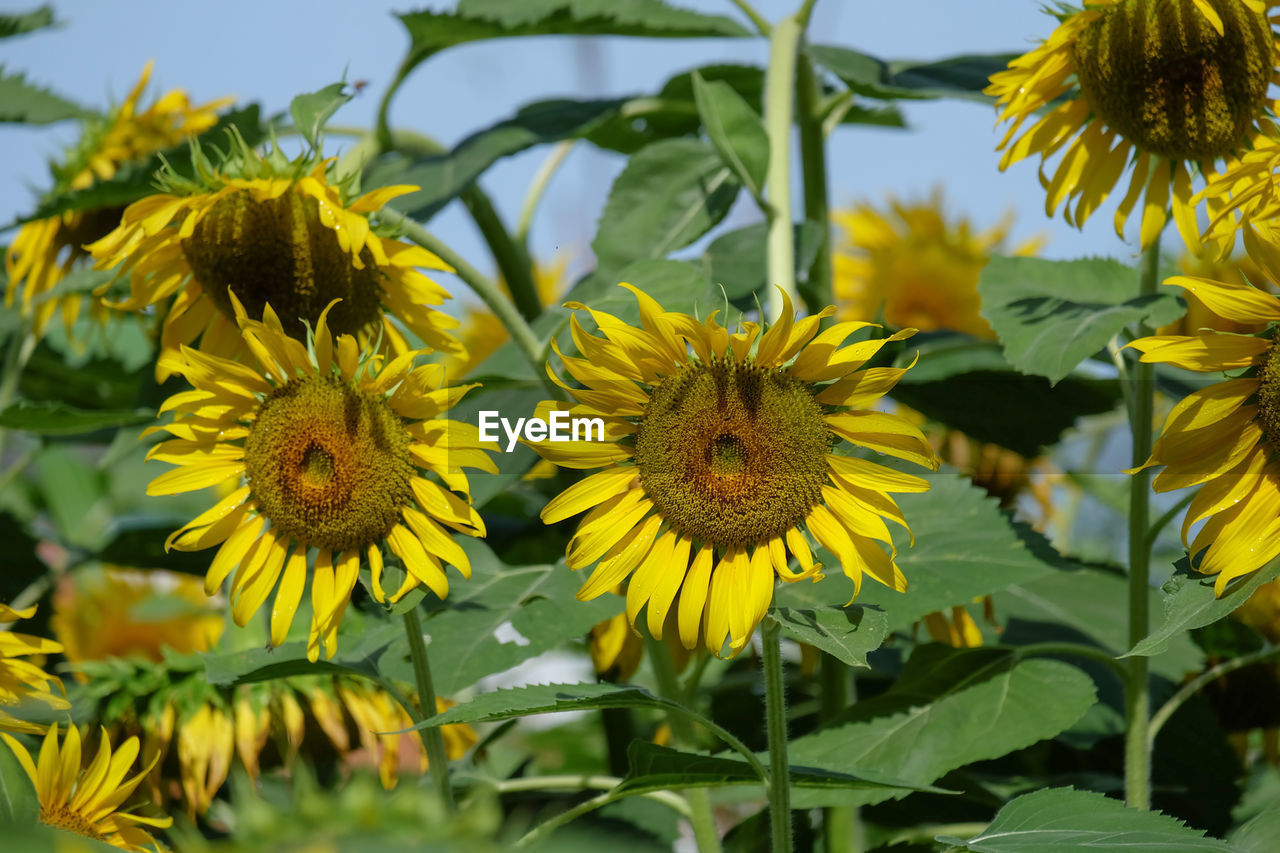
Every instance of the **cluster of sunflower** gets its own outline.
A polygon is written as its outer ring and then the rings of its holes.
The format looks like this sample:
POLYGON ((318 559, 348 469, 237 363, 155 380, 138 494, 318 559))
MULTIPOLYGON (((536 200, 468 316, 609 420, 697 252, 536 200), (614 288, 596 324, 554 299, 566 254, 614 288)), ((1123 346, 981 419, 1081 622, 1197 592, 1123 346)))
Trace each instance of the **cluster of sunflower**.
MULTIPOLYGON (((134 851, 160 844, 151 832, 173 821, 125 809, 144 784, 153 804, 205 817, 236 762, 250 779, 297 763, 376 767, 384 787, 394 786, 405 763, 427 770, 426 747, 404 729, 450 704, 341 676, 298 676, 226 689, 206 682, 199 656, 226 639, 224 609, 241 629, 261 613, 271 648, 284 645, 301 613, 311 663, 337 655, 345 616, 362 581, 375 605, 414 607, 425 592, 447 600, 453 573, 469 579, 471 561, 456 537, 486 537, 465 467, 496 475, 494 444, 450 411, 476 385, 456 382, 496 349, 500 331, 461 333, 440 307, 451 294, 422 271, 451 272, 441 257, 408 239, 386 204, 418 188, 395 185, 362 192, 360 170, 310 147, 291 159, 274 143, 262 151, 229 132, 220 151, 192 141, 190 175, 168 167, 156 173, 157 191, 127 206, 63 213, 24 225, 6 251, 7 291, 38 338, 60 312, 69 336, 85 304, 101 323, 119 315, 157 318, 155 379, 182 384, 161 406, 147 458, 175 466, 150 482, 146 493, 162 497, 217 489, 212 504, 167 537, 165 549, 212 552, 204 580, 111 568, 65 580, 53 598, 52 639, 0 632, 0 705, 0 730, 44 738, 36 758, 18 736, 1 735, 37 790, 41 822, 134 851), (58 288, 70 273, 91 266, 112 275, 91 297, 58 288), (43 666, 45 655, 64 655, 80 686, 75 716, 62 681, 43 666), (99 722, 95 757, 81 761, 89 721, 99 722)), ((778 316, 753 320, 670 312, 643 289, 624 283, 638 310, 638 325, 591 305, 568 301, 571 354, 554 341, 547 373, 557 391, 532 414, 546 421, 554 411, 603 424, 603 440, 526 441, 547 464, 588 473, 545 503, 539 517, 548 526, 581 516, 564 552, 568 568, 590 570, 577 598, 622 594, 625 611, 591 632, 596 670, 625 681, 638 667, 640 628, 675 654, 740 655, 773 604, 776 584, 822 579, 821 547, 860 591, 865 576, 899 593, 907 589, 888 522, 910 530, 894 494, 927 492, 928 480, 848 451, 850 446, 934 471, 945 461, 964 471, 1011 512, 1033 502, 1042 525, 1053 516, 1048 466, 882 403, 909 368, 882 366, 876 356, 922 329, 996 338, 981 313, 976 280, 991 253, 1033 254, 1036 244, 1009 245, 1007 222, 983 233, 947 220, 938 197, 922 204, 859 205, 835 218, 845 238, 835 256, 834 303, 804 316, 783 291, 778 316)), ((1280 281, 1279 135, 1269 94, 1280 50, 1263 2, 1245 0, 1089 0, 1082 11, 1064 11, 1050 39, 990 80, 1007 131, 1001 168, 1035 154, 1054 163, 1045 206, 1081 226, 1129 172, 1114 224, 1119 233, 1141 199, 1139 245, 1156 247, 1170 214, 1195 260, 1165 284, 1182 288, 1190 311, 1181 325, 1129 342, 1145 362, 1237 376, 1190 393, 1172 408, 1149 460, 1157 492, 1199 485, 1181 529, 1195 569, 1216 576, 1216 593, 1280 555, 1280 364, 1274 357, 1280 300, 1265 284, 1280 281), (1240 237, 1249 258, 1220 277, 1197 274, 1229 257, 1240 237)), ((194 107, 180 91, 139 109, 150 68, 130 95, 55 170, 56 192, 73 192, 213 127, 224 100, 194 107)), ((923 618, 930 638, 956 646, 980 645, 983 633, 964 606, 923 618)), ((1269 637, 1274 629, 1274 587, 1264 587, 1239 616, 1269 637)), ((477 742, 469 727, 445 726, 447 757, 459 758, 477 742)), ((33 618, 36 608, 0 605, 0 622, 33 618)))
MULTIPOLYGON (((167 398, 148 458, 177 466, 148 484, 151 496, 218 489, 215 503, 167 538, 165 549, 215 550, 200 592, 190 579, 105 569, 95 585, 64 591, 53 625, 60 642, 4 633, 6 705, 37 700, 59 715, 51 724, 4 716, 9 730, 46 734, 37 763, 19 740, 5 736, 38 790, 42 822, 135 850, 156 842, 148 830, 171 820, 124 811, 125 802, 145 782, 155 803, 176 802, 191 816, 206 813, 236 760, 254 778, 267 762, 288 766, 315 729, 348 761, 357 740, 389 786, 396 778, 409 714, 384 691, 344 679, 290 679, 228 691, 208 685, 193 654, 211 649, 224 632, 221 606, 243 627, 270 599, 270 644, 284 644, 299 610, 308 611, 307 658, 334 657, 344 613, 363 574, 374 601, 391 605, 421 586, 443 600, 449 593, 448 565, 467 578, 470 561, 453 536, 485 536, 485 523, 470 503, 466 467, 497 473, 475 426, 449 419, 449 409, 475 385, 450 385, 449 377, 479 360, 449 331, 457 322, 435 309, 449 294, 421 271, 450 269, 436 255, 404 240, 377 215, 387 201, 417 188, 394 185, 359 194, 359 175, 310 150, 290 160, 274 145, 264 154, 231 132, 225 153, 192 144, 192 176, 165 167, 156 175, 160 190, 124 208, 63 215, 25 225, 6 255, 11 287, 38 336, 58 309, 70 329, 83 298, 59 296, 58 281, 89 262, 114 274, 92 297, 95 310, 159 316, 157 381, 179 377, 190 387, 167 398), (102 727, 97 758, 81 767, 79 726, 67 725, 61 683, 23 655, 65 654, 102 727), (158 663, 164 668, 148 690, 120 691, 122 669, 134 674, 158 663), (162 600, 178 607, 177 617, 157 621, 136 615, 162 600)), ((833 450, 839 439, 932 469, 940 463, 923 433, 906 419, 871 408, 906 370, 865 366, 883 347, 913 335, 914 328, 846 344, 848 337, 877 327, 863 319, 821 327, 835 307, 798 319, 790 302, 769 327, 747 321, 734 328, 670 311, 633 287, 641 315, 639 327, 579 303, 598 333, 571 319, 573 338, 583 357, 556 354, 577 387, 551 376, 570 398, 545 401, 537 414, 560 410, 605 421, 603 442, 534 443, 544 460, 571 469, 601 468, 549 501, 540 515, 549 524, 585 513, 566 551, 570 568, 594 567, 579 599, 625 587, 627 621, 661 638, 667 625, 683 650, 702 646, 715 655, 741 653, 772 601, 774 582, 821 578, 811 542, 826 547, 858 590, 865 575, 899 592, 906 587, 884 519, 907 525, 891 495, 928 489, 927 480, 833 450)), ((194 108, 177 92, 138 112, 145 77, 104 126, 81 146, 96 176, 211 127, 217 103, 194 108)), ((464 753, 475 737, 466 727, 447 727, 450 756, 464 753)), ((5 619, 28 618, 33 610, 4 610, 5 619)))

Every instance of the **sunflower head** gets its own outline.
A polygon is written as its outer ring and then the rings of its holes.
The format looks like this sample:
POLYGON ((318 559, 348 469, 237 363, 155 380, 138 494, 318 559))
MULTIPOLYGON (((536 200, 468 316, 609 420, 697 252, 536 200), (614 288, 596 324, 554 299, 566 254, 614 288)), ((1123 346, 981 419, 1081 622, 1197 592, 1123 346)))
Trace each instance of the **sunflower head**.
MULTIPOLYGON (((1211 325, 1190 335, 1153 335, 1129 344, 1141 352, 1143 362, 1165 363, 1200 372, 1244 371, 1234 377, 1190 393, 1171 410, 1149 459, 1140 467, 1164 466, 1151 483, 1158 492, 1200 485, 1186 513, 1181 535, 1186 543, 1194 526, 1204 522, 1187 546, 1194 566, 1203 573, 1216 575, 1215 592, 1221 596, 1231 581, 1256 570, 1280 554, 1280 466, 1275 454, 1280 447, 1280 365, 1275 357, 1275 333, 1237 334, 1216 331, 1211 325)), ((1189 276, 1175 276, 1164 283, 1179 287, 1222 322, 1242 324, 1280 322, 1280 297, 1250 285, 1189 276)))
POLYGON ((1038 237, 1013 246, 1009 242, 1010 218, 986 230, 978 230, 966 219, 947 216, 941 193, 936 191, 924 202, 905 202, 893 198, 885 208, 863 202, 833 215, 844 237, 834 259, 833 290, 841 318, 870 321, 882 315, 888 323, 899 328, 914 327, 923 331, 954 330, 985 339, 994 339, 994 332, 980 314, 979 277, 991 254, 1034 255, 1043 241, 1038 237))
POLYGON ((236 304, 258 319, 270 304, 288 335, 301 341, 327 309, 329 328, 336 334, 354 335, 363 343, 381 343, 394 355, 409 351, 408 340, 394 318, 436 350, 455 354, 463 348, 446 331, 458 322, 427 306, 440 304, 449 294, 416 269, 450 269, 428 251, 398 241, 390 230, 372 224, 369 217, 391 199, 417 189, 409 186, 384 187, 357 197, 358 173, 338 174, 334 158, 321 160, 311 152, 289 160, 275 147, 260 155, 232 132, 229 151, 210 154, 193 144, 194 176, 182 176, 166 169, 160 177, 163 192, 130 205, 117 229, 89 247, 101 269, 119 264, 118 276, 128 275, 132 294, 116 307, 134 310, 175 297, 166 317, 161 354, 175 355, 181 346, 200 340, 202 349, 219 356, 243 355, 236 327, 236 304))
POLYGON ((996 96, 1001 120, 1012 123, 998 147, 1003 153, 1000 169, 1037 153, 1043 162, 1063 152, 1049 176, 1043 176, 1048 215, 1065 203, 1066 221, 1080 228, 1100 205, 1128 169, 1133 172, 1114 219, 1119 236, 1139 199, 1144 198, 1139 243, 1147 249, 1162 231, 1170 201, 1182 239, 1197 252, 1202 252, 1188 162, 1197 162, 1205 173, 1253 145, 1275 112, 1266 92, 1276 77, 1277 43, 1266 15, 1269 0, 1088 0, 1084 9, 1067 14, 1043 45, 1012 61, 1007 70, 993 75, 985 93, 996 96), (1019 136, 1025 122, 1035 116, 1034 124, 1019 136))
POLYGON ((121 810, 121 806, 133 793, 151 768, 147 767, 131 778, 126 777, 139 752, 138 739, 130 738, 114 749, 105 730, 101 732, 100 747, 87 767, 81 765, 81 740, 79 731, 73 726, 69 726, 61 743, 57 724, 51 726, 41 746, 38 761, 34 761, 24 746, 11 736, 0 734, 21 765, 34 786, 39 804, 39 820, 46 825, 130 851, 142 851, 159 846, 149 829, 171 826, 171 818, 151 818, 121 810))
POLYGON ((569 307, 589 311, 603 337, 589 335, 574 317, 570 328, 583 359, 558 353, 567 372, 584 387, 562 385, 577 402, 540 404, 539 418, 557 413, 598 421, 605 441, 534 442, 542 457, 571 468, 605 467, 552 500, 541 514, 547 524, 587 511, 566 551, 570 568, 597 565, 578 597, 591 599, 626 581, 626 618, 633 625, 644 607, 650 633, 659 639, 670 614, 686 650, 701 641, 717 655, 727 639, 734 654, 742 649, 771 604, 774 581, 821 577, 804 530, 835 556, 858 590, 865 573, 899 591, 905 588, 884 518, 906 525, 889 492, 927 490, 927 482, 833 450, 841 437, 853 444, 935 468, 939 461, 919 430, 900 418, 868 408, 897 382, 905 369, 863 367, 886 343, 910 337, 914 329, 842 346, 849 335, 872 326, 863 322, 842 322, 819 334, 819 325, 835 308, 797 321, 788 301, 780 320, 763 333, 758 323, 742 323, 737 330, 666 310, 644 292, 631 287, 640 304, 641 327, 632 327, 611 315, 570 302, 569 307), (796 558, 800 570, 791 570, 788 554, 796 558))
POLYGON ((447 595, 446 562, 469 576, 469 559, 447 530, 484 536, 484 524, 467 499, 468 481, 463 466, 497 472, 486 452, 498 446, 480 440, 477 427, 445 419, 448 409, 473 386, 445 387, 440 364, 414 364, 425 353, 413 349, 391 360, 367 350, 363 358, 354 336, 330 334, 326 308, 306 344, 290 337, 269 305, 262 321, 251 320, 232 293, 237 320, 256 368, 186 348, 166 366, 190 380, 196 390, 176 394, 161 409, 176 411, 175 421, 161 428, 176 436, 155 446, 148 456, 180 466, 150 483, 149 494, 171 494, 229 483, 233 489, 213 508, 174 533, 166 544, 186 551, 221 545, 206 578, 205 592, 213 594, 231 573, 232 617, 242 626, 278 585, 271 621, 272 642, 282 644, 300 601, 312 553, 311 583, 313 611, 307 654, 315 660, 322 642, 330 658, 336 651, 337 629, 363 563, 369 567, 374 597, 383 602, 384 546, 404 565, 404 579, 392 602, 422 584, 442 598, 447 595))
POLYGON ((1100 14, 1081 30, 1074 44, 1073 59, 1081 91, 1099 118, 1143 150, 1172 159, 1213 160, 1238 150, 1258 115, 1265 113, 1274 64, 1273 36, 1266 18, 1241 0, 1122 0, 1106 4, 1095 4, 1100 14))

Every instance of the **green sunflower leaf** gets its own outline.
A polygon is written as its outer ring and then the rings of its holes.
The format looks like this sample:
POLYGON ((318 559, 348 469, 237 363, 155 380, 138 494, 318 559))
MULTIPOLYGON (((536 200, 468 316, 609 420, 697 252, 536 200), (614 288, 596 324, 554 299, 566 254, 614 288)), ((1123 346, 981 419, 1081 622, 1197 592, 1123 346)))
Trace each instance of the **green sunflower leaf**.
POLYGON ((660 0, 525 0, 517 4, 502 0, 461 0, 454 12, 421 11, 398 15, 411 37, 410 62, 414 63, 442 49, 467 42, 498 38, 556 34, 565 35, 611 35, 666 38, 743 37, 752 35, 729 17, 708 15, 671 6, 660 0))
POLYGON ((1067 377, 1054 386, 1047 378, 1016 372, 1002 354, 1000 345, 953 332, 917 336, 904 344, 895 366, 904 368, 916 362, 889 395, 894 399, 978 441, 991 442, 1031 458, 1056 443, 1078 418, 1110 411, 1120 403, 1121 391, 1114 380, 1067 377), (992 411, 1019 411, 1017 419, 990 417, 992 411))
POLYGON ((1192 571, 1186 557, 1175 563, 1175 573, 1162 587, 1163 623, 1124 655, 1150 656, 1165 652, 1174 638, 1189 630, 1202 627, 1225 617, 1245 602, 1260 586, 1280 576, 1280 559, 1274 560, 1263 567, 1229 583, 1221 598, 1217 597, 1214 591, 1215 576, 1200 574, 1192 571))
POLYGON ((353 93, 346 92, 347 84, 343 82, 336 82, 314 92, 296 96, 290 103, 290 113, 296 127, 313 149, 319 149, 322 130, 329 118, 342 106, 354 97, 353 93))
POLYGON ((1156 327, 1174 321, 1184 313, 1184 306, 1167 287, 1157 294, 1139 296, 1137 270, 1112 259, 1096 258, 1066 261, 993 256, 980 275, 979 289, 983 306, 981 313, 998 335, 1010 363, 1021 372, 1048 377, 1055 385, 1086 359, 1104 349, 1111 338, 1131 324, 1142 321, 1156 327))
POLYGON ((1162 813, 1128 808, 1120 801, 1095 792, 1053 787, 1021 796, 1004 805, 982 834, 967 839, 939 836, 937 842, 975 853, 1054 853, 1092 848, 1114 851, 1136 850, 1219 851, 1229 853, 1236 848, 1221 840, 1205 837, 1204 833, 1162 813))
POLYGON ((660 258, 695 241, 724 218, 737 196, 740 184, 712 145, 697 140, 672 139, 657 142, 634 154, 613 185, 592 246, 601 270, 617 270, 632 261, 644 258, 660 258))
POLYGON ((106 501, 107 477, 72 449, 64 444, 44 447, 33 462, 33 468, 44 503, 64 542, 77 546, 89 548, 98 545, 110 511, 106 501))
POLYGON ((100 430, 146 423, 155 419, 155 412, 149 409, 97 410, 84 410, 63 403, 47 401, 40 402, 18 401, 0 412, 0 428, 23 430, 31 434, 64 436, 94 432, 100 430))
MULTIPOLYGON (((530 104, 520 108, 514 116, 469 136, 451 150, 412 156, 399 152, 382 158, 366 171, 362 183, 366 189, 392 184, 405 183, 419 186, 421 190, 391 200, 390 206, 419 220, 427 220, 469 186, 496 161, 534 146, 579 137, 587 134, 602 121, 616 115, 627 101, 623 99, 579 100, 555 99, 530 104)), ((427 145, 421 139, 397 140, 403 150, 425 149, 427 145)))
POLYGON ((230 686, 260 682, 301 675, 348 674, 368 679, 378 676, 377 660, 396 644, 405 645, 403 626, 397 622, 374 627, 357 637, 345 637, 334 659, 310 661, 306 658, 306 642, 290 642, 274 648, 255 648, 215 654, 201 654, 206 678, 211 685, 230 686))
POLYGON ((0 122, 34 124, 47 124, 72 119, 81 119, 93 116, 94 112, 48 89, 28 82, 23 72, 8 72, 0 65, 0 122))
MULTIPOLYGON (((790 746, 791 765, 851 775, 883 775, 914 784, 929 785, 949 771, 973 762, 996 758, 1054 736, 1072 726, 1097 699, 1093 682, 1085 672, 1057 660, 1024 659, 1015 651, 999 648, 955 649, 937 643, 917 647, 896 682, 884 693, 857 703, 827 728, 795 739, 790 746)), ((799 792, 793 807, 805 808, 828 803, 875 803, 895 795, 882 791, 842 791, 835 800, 830 794, 799 792)))
MULTIPOLYGON (((760 780, 751 765, 742 760, 679 751, 638 739, 632 741, 628 749, 629 773, 613 791, 617 793, 635 794, 692 787, 717 787, 737 785, 761 785, 760 780)), ((892 790, 896 796, 918 791, 949 793, 946 789, 917 785, 892 778, 832 773, 794 765, 789 769, 793 788, 892 790)))
POLYGON ((784 607, 778 608, 765 617, 778 623, 784 632, 793 639, 812 645, 830 654, 850 667, 867 667, 866 654, 880 646, 889 630, 887 615, 882 611, 859 605, 851 605, 846 608, 831 607, 816 609, 795 609, 784 607))
MULTIPOLYGON (((424 621, 423 628, 429 639, 428 648, 435 685, 441 695, 453 695, 486 676, 503 671, 569 641, 584 637, 597 622, 610 618, 622 610, 623 598, 609 594, 588 602, 577 602, 574 594, 584 578, 561 564, 552 565, 504 566, 483 542, 458 536, 458 542, 467 553, 472 565, 472 579, 464 582, 450 571, 451 579, 458 581, 444 607, 424 621)), ((412 669, 407 659, 388 656, 379 663, 383 674, 412 682, 412 669)))
MULTIPOLYGON (((496 722, 530 715, 611 708, 650 708, 664 710, 679 708, 678 704, 657 696, 639 686, 604 683, 581 683, 577 684, 547 684, 496 690, 480 694, 469 701, 456 706, 424 722, 422 726, 439 726, 456 723, 496 722)), ((433 676, 437 667, 433 664, 433 676)))
MULTIPOLYGON (((766 262, 767 226, 764 222, 720 234, 703 253, 701 260, 707 276, 718 288, 722 287, 729 300, 739 306, 754 308, 751 296, 766 287, 767 266, 766 262)), ((801 277, 812 265, 820 249, 824 230, 821 224, 807 220, 794 228, 794 238, 796 273, 801 277)))
POLYGON ((706 81, 696 71, 693 75, 693 90, 698 111, 708 136, 725 162, 733 171, 738 180, 756 197, 761 197, 769 159, 769 142, 759 114, 727 83, 720 81, 706 81))
POLYGON ((1276 838, 1280 836, 1280 810, 1270 809, 1258 814, 1232 831, 1227 840, 1238 853, 1271 853, 1276 838))
POLYGON ((857 94, 878 99, 922 99, 955 98, 992 102, 992 97, 982 94, 992 74, 1003 71, 1018 54, 963 55, 930 62, 900 61, 886 61, 858 51, 836 46, 812 45, 806 49, 812 59, 835 74, 857 94))
POLYGON ((15 14, 6 14, 0 15, 0 39, 12 37, 52 26, 56 24, 51 6, 44 5, 30 12, 15 14))
POLYGON ((7 744, 0 743, 0 826, 5 828, 6 837, 16 827, 35 827, 40 807, 33 784, 12 750, 7 744))

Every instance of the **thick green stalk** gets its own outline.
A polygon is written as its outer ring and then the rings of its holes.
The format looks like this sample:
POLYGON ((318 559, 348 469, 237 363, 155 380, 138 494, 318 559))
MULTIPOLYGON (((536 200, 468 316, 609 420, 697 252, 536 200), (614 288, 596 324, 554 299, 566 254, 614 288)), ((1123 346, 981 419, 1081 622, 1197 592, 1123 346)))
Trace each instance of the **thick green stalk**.
MULTIPOLYGON (((820 718, 824 726, 830 723, 848 706, 852 684, 849 668, 833 656, 822 652, 819 666, 820 690, 820 718)), ((861 848, 857 809, 853 806, 832 806, 823 808, 823 831, 826 853, 857 853, 861 848)))
MULTIPOLYGON (((437 711, 435 694, 421 624, 416 609, 412 608, 405 611, 403 618, 414 671, 421 714, 415 723, 436 715, 437 711)), ((429 764, 429 770, 442 802, 448 811, 453 812, 457 809, 451 786, 446 752, 441 727, 429 726, 418 729, 426 750, 429 764)))
POLYGON ((780 625, 772 616, 772 605, 769 615, 762 623, 763 660, 765 685, 766 726, 770 761, 769 783, 768 787, 772 844, 772 853, 790 853, 793 849, 792 819, 790 805, 790 782, 784 676, 780 648, 781 634, 780 625))
POLYGON ((790 157, 796 59, 803 28, 798 16, 790 16, 779 21, 773 30, 770 45, 770 57, 765 79, 764 121, 769 144, 766 187, 768 235, 767 240, 767 280, 769 284, 765 319, 772 321, 782 315, 782 292, 794 303, 798 301, 796 288, 791 203, 790 157))
POLYGON ((808 271, 806 281, 799 291, 810 311, 816 312, 832 303, 832 273, 828 189, 824 129, 820 103, 821 93, 817 76, 807 55, 800 53, 797 60, 796 75, 796 111, 799 128, 805 220, 821 225, 820 243, 813 262, 808 271))
MULTIPOLYGON (((1148 735, 1150 708, 1148 657, 1140 655, 1129 657, 1125 686, 1126 741, 1125 746, 1125 799, 1129 806, 1141 809, 1150 808, 1150 783, 1151 761, 1148 735)), ((1131 647, 1146 637, 1149 631, 1149 594, 1150 543, 1148 537, 1148 523, 1151 475, 1149 468, 1132 474, 1130 485, 1129 524, 1129 643, 1131 647)), ((1131 402, 1132 463, 1135 468, 1145 463, 1152 450, 1152 422, 1154 406, 1154 365, 1139 361, 1131 372, 1131 402)), ((1140 294, 1155 294, 1158 285, 1159 237, 1143 254, 1140 266, 1140 294)), ((1151 334, 1145 326, 1139 329, 1139 335, 1151 334)))
MULTIPOLYGON (((704 787, 685 790, 684 795, 690 806, 690 821, 699 853, 720 853, 721 847, 708 792, 704 787)), ((683 706, 687 700, 677 678, 669 649, 663 642, 646 636, 646 650, 657 681, 660 695, 683 706)), ((670 714, 667 719, 677 746, 687 746, 693 744, 693 731, 689 720, 681 714, 670 714)))

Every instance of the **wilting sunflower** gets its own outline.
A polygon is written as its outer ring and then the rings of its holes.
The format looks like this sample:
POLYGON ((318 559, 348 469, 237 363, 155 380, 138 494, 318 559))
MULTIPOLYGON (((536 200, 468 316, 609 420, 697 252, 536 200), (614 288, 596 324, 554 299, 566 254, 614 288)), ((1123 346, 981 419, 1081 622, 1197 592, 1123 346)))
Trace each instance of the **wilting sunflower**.
MULTIPOLYGON (((183 90, 170 90, 144 111, 139 109, 141 97, 151 77, 152 65, 149 61, 136 85, 122 103, 106 115, 87 120, 77 145, 67 152, 65 162, 52 166, 55 182, 51 195, 88 188, 97 181, 111 179, 123 165, 140 160, 208 129, 218 121, 215 111, 233 100, 225 98, 193 106, 183 90)), ((81 247, 107 234, 120 223, 120 206, 72 211, 27 223, 18 230, 4 256, 9 283, 4 300, 10 307, 20 291, 21 314, 32 317, 34 333, 41 336, 53 315, 60 310, 69 335, 84 304, 84 295, 51 296, 51 292, 88 253, 81 247)), ((100 317, 106 315, 96 300, 93 306, 100 317)))
POLYGON ((571 302, 568 307, 589 311, 604 337, 587 334, 574 316, 570 328, 582 358, 560 356, 566 370, 586 388, 565 388, 578 403, 543 402, 537 412, 546 421, 554 410, 603 423, 604 441, 537 442, 533 446, 545 458, 569 468, 603 468, 552 499, 540 515, 549 524, 588 511, 566 549, 570 568, 598 565, 577 596, 590 600, 627 579, 626 616, 633 626, 645 605, 650 633, 660 639, 667 616, 674 608, 681 642, 691 650, 702 637, 708 650, 719 655, 727 636, 735 654, 744 647, 772 601, 775 576, 790 581, 816 577, 822 566, 814 561, 804 527, 837 558, 859 592, 864 573, 898 592, 906 588, 884 519, 907 525, 889 493, 926 491, 928 482, 865 460, 831 453, 838 438, 934 469, 939 462, 920 431, 899 417, 867 409, 896 383, 906 369, 861 367, 887 343, 914 335, 912 328, 885 338, 840 346, 852 334, 873 324, 847 321, 818 334, 819 324, 834 308, 796 322, 789 299, 778 321, 765 332, 749 321, 735 333, 715 322, 668 311, 643 292, 627 284, 639 302, 642 327, 631 327, 614 316, 571 302), (797 558, 800 572, 788 567, 788 553, 797 558))
MULTIPOLYGON (((1280 462, 1273 458, 1280 445, 1280 359, 1275 358, 1275 335, 1228 334, 1209 329, 1190 335, 1158 335, 1141 338, 1128 345, 1140 350, 1142 362, 1166 363, 1197 372, 1245 371, 1239 376, 1188 394, 1169 414, 1150 458, 1141 467, 1165 466, 1152 482, 1156 492, 1201 485, 1187 511, 1182 530, 1184 544, 1193 525, 1205 522, 1188 546, 1193 563, 1201 573, 1216 574, 1215 591, 1220 596, 1230 581, 1258 569, 1280 553, 1280 462)), ((1224 322, 1244 324, 1280 321, 1280 298, 1248 285, 1177 275, 1164 283, 1184 287, 1188 296, 1224 322)))
POLYGON ((153 447, 148 456, 180 466, 149 483, 149 495, 177 494, 244 478, 246 483, 170 536, 165 545, 191 551, 221 545, 206 576, 205 592, 212 594, 234 570, 230 593, 234 621, 243 626, 279 583, 271 616, 271 642, 283 643, 302 595, 310 552, 316 552, 311 577, 313 610, 307 656, 315 661, 322 641, 328 658, 336 652, 337 630, 363 562, 368 564, 375 598, 386 601, 382 587, 384 543, 402 562, 407 573, 392 602, 420 584, 444 598, 448 592, 446 562, 470 577, 469 559, 445 528, 483 537, 484 523, 469 503, 465 466, 496 473, 496 467, 484 451, 498 446, 480 441, 476 426, 444 419, 445 412, 475 385, 446 387, 441 365, 414 366, 422 351, 411 350, 385 363, 380 355, 362 356, 351 334, 330 335, 328 307, 319 315, 314 335, 307 345, 289 336, 269 304, 261 321, 250 320, 233 295, 232 302, 247 346, 259 364, 258 369, 185 347, 167 363, 196 387, 169 398, 160 409, 177 413, 173 422, 161 428, 176 436, 153 447))
POLYGON ((966 218, 951 218, 945 213, 942 195, 936 190, 926 202, 908 203, 891 198, 887 210, 863 202, 832 216, 843 232, 834 257, 833 292, 840 319, 873 320, 882 314, 887 323, 900 328, 913 327, 923 331, 953 330, 984 339, 996 338, 988 323, 980 315, 979 277, 991 254, 1034 255, 1042 241, 1038 238, 1015 245, 1008 244, 1011 218, 985 230, 976 230, 966 218))
POLYGON ((211 606, 198 579, 161 570, 143 571, 107 566, 98 571, 82 571, 63 579, 53 597, 54 612, 49 623, 71 664, 115 657, 141 657, 154 662, 163 660, 165 648, 181 653, 210 650, 224 629, 224 617, 211 606))
POLYGON ((1038 153, 1042 164, 1062 151, 1049 176, 1041 176, 1047 190, 1046 211, 1050 216, 1062 205, 1067 222, 1080 228, 1128 171, 1128 187, 1115 215, 1115 229, 1120 236, 1129 216, 1141 198, 1140 244, 1145 250, 1162 231, 1171 197, 1175 224, 1189 247, 1200 245, 1193 199, 1191 164, 1209 175, 1223 162, 1253 146, 1274 109, 1267 90, 1276 79, 1277 42, 1266 14, 1271 0, 1086 0, 1084 10, 1061 12, 1059 25, 1041 46, 1012 61, 1007 70, 993 75, 985 92, 997 98, 1001 122, 1013 122, 997 149, 1003 151, 1000 169, 1038 153), (1024 123, 1046 109, 1024 133, 1024 123))
POLYGON ((13 752, 33 784, 40 805, 39 820, 44 824, 131 851, 144 851, 149 847, 159 849, 159 844, 146 827, 164 828, 172 824, 171 818, 150 818, 120 810, 121 806, 133 793, 148 772, 149 767, 131 778, 125 779, 138 754, 138 740, 131 737, 113 751, 106 732, 102 731, 98 752, 86 768, 81 766, 81 733, 73 726, 68 728, 63 742, 59 746, 58 725, 53 724, 45 737, 36 763, 22 744, 8 734, 0 734, 13 752))
POLYGON ((118 228, 89 247, 100 268, 119 266, 119 275, 129 277, 131 296, 114 307, 133 311, 174 298, 165 316, 157 374, 162 379, 180 347, 198 341, 203 353, 233 359, 247 355, 236 324, 232 293, 254 318, 261 317, 268 302, 280 315, 287 335, 300 340, 333 300, 342 300, 330 313, 329 324, 335 334, 353 335, 362 345, 379 340, 397 357, 409 351, 411 345, 391 315, 435 351, 460 353, 460 344, 445 331, 458 321, 428 306, 441 304, 450 295, 417 268, 451 269, 432 253, 390 237, 372 225, 369 218, 389 200, 418 189, 410 186, 386 186, 353 199, 351 189, 357 176, 336 177, 334 159, 286 161, 277 150, 263 157, 235 137, 231 151, 216 168, 197 147, 192 149, 197 176, 189 180, 167 172, 161 176, 167 190, 128 206, 118 228))
MULTIPOLYGON (((42 655, 63 652, 63 646, 51 640, 6 630, 0 632, 0 729, 26 733, 43 733, 47 727, 15 717, 5 709, 17 709, 36 701, 54 710, 70 709, 61 680, 45 672, 39 665, 23 658, 30 655, 42 655)), ((19 611, 0 603, 0 624, 33 617, 36 605, 19 611)))

